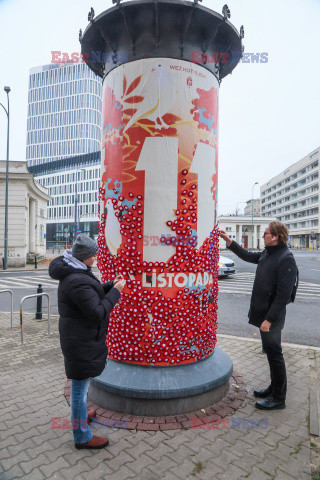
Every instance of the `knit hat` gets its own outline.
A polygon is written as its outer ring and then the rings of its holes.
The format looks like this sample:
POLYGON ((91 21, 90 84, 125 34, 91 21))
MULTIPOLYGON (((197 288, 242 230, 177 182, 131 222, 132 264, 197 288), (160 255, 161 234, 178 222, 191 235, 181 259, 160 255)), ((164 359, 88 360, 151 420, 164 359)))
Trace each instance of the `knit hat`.
POLYGON ((98 247, 94 240, 88 236, 84 234, 79 234, 73 244, 72 249, 72 255, 79 260, 82 261, 94 256, 98 254, 98 247))

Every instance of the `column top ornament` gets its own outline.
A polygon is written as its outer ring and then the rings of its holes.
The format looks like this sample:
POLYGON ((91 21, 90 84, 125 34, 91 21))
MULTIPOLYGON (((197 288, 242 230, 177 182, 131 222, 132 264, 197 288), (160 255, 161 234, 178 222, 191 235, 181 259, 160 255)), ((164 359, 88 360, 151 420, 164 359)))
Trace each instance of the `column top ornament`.
POLYGON ((92 7, 88 15, 89 24, 83 33, 80 29, 79 36, 83 58, 90 68, 103 79, 113 68, 125 63, 144 58, 153 58, 162 57, 187 60, 200 65, 210 71, 218 78, 219 82, 226 76, 231 73, 238 63, 244 49, 242 43, 245 31, 242 25, 239 33, 229 20, 231 15, 230 9, 225 4, 222 10, 222 15, 206 7, 199 5, 198 0, 191 1, 181 0, 136 0, 124 2, 113 0, 114 6, 95 17, 95 13, 92 7))

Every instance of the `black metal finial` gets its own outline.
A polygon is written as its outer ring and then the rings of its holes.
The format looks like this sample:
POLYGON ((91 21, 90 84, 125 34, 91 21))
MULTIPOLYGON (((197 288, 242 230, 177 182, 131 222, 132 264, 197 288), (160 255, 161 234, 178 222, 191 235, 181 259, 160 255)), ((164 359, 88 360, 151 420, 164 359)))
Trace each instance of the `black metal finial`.
POLYGON ((240 28, 240 38, 244 38, 244 29, 243 24, 240 28))
POLYGON ((81 41, 82 37, 82 29, 80 29, 79 32, 79 41, 81 41))
POLYGON ((120 5, 120 1, 122 0, 112 0, 113 5, 114 4, 117 4, 119 6, 120 5))
POLYGON ((231 12, 227 4, 226 4, 223 6, 222 13, 224 17, 224 20, 226 20, 230 18, 231 16, 231 12))
POLYGON ((91 6, 90 12, 88 14, 88 21, 91 21, 89 22, 93 21, 95 14, 94 10, 91 6))

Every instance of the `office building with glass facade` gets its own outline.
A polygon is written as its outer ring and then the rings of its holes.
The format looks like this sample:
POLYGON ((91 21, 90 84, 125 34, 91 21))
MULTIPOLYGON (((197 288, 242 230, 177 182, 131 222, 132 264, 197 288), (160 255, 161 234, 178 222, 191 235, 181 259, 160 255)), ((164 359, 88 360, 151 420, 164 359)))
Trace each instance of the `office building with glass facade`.
POLYGON ((47 226, 46 230, 47 238, 47 247, 64 242, 68 243, 72 242, 75 231, 78 230, 96 239, 98 235, 98 193, 100 185, 100 160, 101 154, 99 150, 98 152, 63 159, 29 167, 29 171, 33 173, 39 183, 48 189, 48 193, 52 198, 47 207, 47 226), (75 196, 78 191, 77 216, 77 222, 75 222, 75 196))
POLYGON ((97 234, 98 223, 97 209, 100 167, 102 90, 101 81, 84 63, 64 63, 35 67, 30 70, 29 83, 26 157, 29 171, 33 173, 40 184, 47 187, 53 200, 48 203, 47 220, 47 243, 62 241, 68 238, 72 239, 75 233, 75 193, 77 187, 78 195, 78 215, 80 215, 80 224, 79 229, 93 236, 97 234))
POLYGON ((29 77, 26 159, 28 166, 33 166, 59 159, 99 151, 101 143, 101 97, 102 93, 101 80, 83 63, 53 64, 32 68, 29 77))

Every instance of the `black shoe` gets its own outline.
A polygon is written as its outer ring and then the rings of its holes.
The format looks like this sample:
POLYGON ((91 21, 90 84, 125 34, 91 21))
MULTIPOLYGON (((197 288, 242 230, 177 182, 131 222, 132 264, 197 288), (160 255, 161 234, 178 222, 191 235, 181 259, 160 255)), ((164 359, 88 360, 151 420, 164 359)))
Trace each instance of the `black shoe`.
POLYGON ((272 389, 271 384, 268 388, 260 390, 254 390, 254 395, 255 397, 266 398, 272 395, 272 389))
POLYGON ((272 395, 264 400, 256 402, 255 404, 256 408, 264 410, 268 410, 283 409, 286 407, 285 403, 286 402, 275 399, 272 395))

